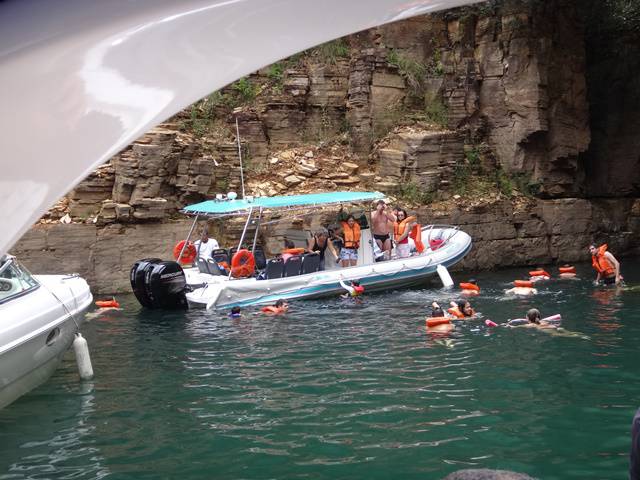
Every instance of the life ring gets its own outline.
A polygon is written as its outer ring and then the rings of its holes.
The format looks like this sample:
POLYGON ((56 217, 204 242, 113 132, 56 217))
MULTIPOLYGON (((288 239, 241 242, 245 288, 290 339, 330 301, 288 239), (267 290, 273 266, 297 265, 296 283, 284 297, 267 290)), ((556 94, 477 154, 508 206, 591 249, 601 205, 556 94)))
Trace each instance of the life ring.
POLYGON ((306 249, 299 247, 298 248, 294 248, 284 249, 281 251, 282 254, 299 255, 304 253, 306 249))
POLYGON ((427 327, 434 327, 440 325, 446 324, 450 324, 451 323, 449 318, 445 317, 432 317, 426 319, 426 323, 427 327))
POLYGON ((532 288, 534 287, 534 283, 530 281, 516 280, 512 283, 514 283, 515 287, 519 287, 532 288))
POLYGON ((512 319, 508 321, 508 325, 511 326, 515 326, 526 325, 530 323, 528 319, 522 318, 518 318, 516 319, 512 319))
POLYGON ((530 271, 529 274, 532 277, 537 277, 541 276, 550 277, 552 276, 547 272, 543 270, 537 270, 533 271, 530 271))
POLYGON ((189 241, 184 249, 182 256, 179 261, 178 258, 186 241, 182 240, 175 245, 173 251, 173 255, 175 260, 182 264, 192 264, 196 258, 197 252, 195 245, 189 241))
POLYGON ((231 262, 231 276, 235 278, 246 278, 252 276, 255 270, 255 259, 253 254, 248 249, 239 249, 234 255, 231 262))
POLYGON ((120 304, 114 299, 110 300, 100 301, 95 301, 95 305, 101 308, 120 308, 120 304))
POLYGON ((541 321, 550 322, 560 322, 562 319, 561 314, 557 314, 547 317, 541 319, 541 321))
POLYGON ((478 287, 477 285, 470 283, 460 283, 459 285, 462 290, 471 290, 479 293, 480 291, 479 285, 478 287))
POLYGON ((576 268, 573 266, 567 266, 563 267, 559 267, 559 271, 561 274, 564 273, 570 273, 575 274, 576 272, 576 268))

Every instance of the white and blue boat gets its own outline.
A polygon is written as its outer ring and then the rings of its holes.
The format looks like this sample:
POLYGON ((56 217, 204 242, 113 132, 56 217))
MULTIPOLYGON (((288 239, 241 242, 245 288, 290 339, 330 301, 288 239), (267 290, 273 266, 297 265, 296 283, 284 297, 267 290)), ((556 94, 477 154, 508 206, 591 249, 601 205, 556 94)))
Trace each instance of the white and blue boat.
POLYGON ((131 281, 133 290, 142 305, 152 308, 222 308, 270 304, 280 299, 288 300, 317 298, 336 295, 345 292, 341 282, 356 280, 369 292, 408 287, 422 283, 442 269, 456 264, 471 250, 472 238, 457 227, 444 225, 429 225, 421 228, 426 247, 422 253, 415 252, 408 258, 394 258, 384 261, 375 261, 371 230, 367 227, 362 228, 357 265, 341 269, 335 262, 326 261, 326 269, 320 270, 317 262, 305 262, 304 258, 295 260, 297 264, 293 268, 282 267, 282 260, 259 258, 260 246, 256 244, 258 228, 263 220, 271 215, 281 215, 287 211, 296 213, 309 212, 328 206, 362 204, 384 198, 383 194, 376 192, 331 192, 314 194, 236 199, 210 200, 186 207, 182 212, 195 217, 188 239, 200 219, 246 216, 244 229, 237 248, 250 243, 245 241, 248 226, 253 223, 257 227, 248 251, 256 253, 257 273, 249 278, 234 278, 220 269, 218 263, 211 259, 198 259, 193 267, 183 268, 175 262, 147 259, 137 262, 131 269, 131 281))

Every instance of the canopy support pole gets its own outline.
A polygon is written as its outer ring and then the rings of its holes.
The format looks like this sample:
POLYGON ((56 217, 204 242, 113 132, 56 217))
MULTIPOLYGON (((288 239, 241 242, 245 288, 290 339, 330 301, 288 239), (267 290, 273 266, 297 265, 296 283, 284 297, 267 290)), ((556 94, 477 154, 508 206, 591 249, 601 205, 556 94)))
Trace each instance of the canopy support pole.
POLYGON ((257 222, 255 229, 254 237, 251 251, 255 254, 255 250, 257 239, 258 233, 261 223, 261 219, 263 211, 263 207, 260 207, 259 214, 257 222))
MULTIPOLYGON (((238 250, 240 250, 244 240, 247 229, 251 219, 252 215, 253 208, 250 208, 249 211, 243 230, 238 246, 238 250)), ((231 278, 232 272, 232 268, 230 268, 229 275, 229 279, 231 278)), ((234 258, 229 259, 232 261, 233 259, 234 258)))
POLYGON ((192 225, 189 231, 187 238, 186 238, 182 248, 178 257, 178 263, 180 263, 180 260, 188 244, 188 242, 194 230, 199 218, 199 214, 198 216, 197 214, 192 225))

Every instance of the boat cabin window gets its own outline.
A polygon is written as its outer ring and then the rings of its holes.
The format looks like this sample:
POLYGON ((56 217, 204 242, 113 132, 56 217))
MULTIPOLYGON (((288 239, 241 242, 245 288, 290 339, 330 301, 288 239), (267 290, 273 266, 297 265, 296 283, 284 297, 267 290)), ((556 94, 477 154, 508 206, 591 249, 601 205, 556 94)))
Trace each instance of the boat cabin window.
POLYGON ((20 294, 30 290, 38 286, 38 283, 32 275, 13 258, 7 258, 0 266, 0 303, 20 294))

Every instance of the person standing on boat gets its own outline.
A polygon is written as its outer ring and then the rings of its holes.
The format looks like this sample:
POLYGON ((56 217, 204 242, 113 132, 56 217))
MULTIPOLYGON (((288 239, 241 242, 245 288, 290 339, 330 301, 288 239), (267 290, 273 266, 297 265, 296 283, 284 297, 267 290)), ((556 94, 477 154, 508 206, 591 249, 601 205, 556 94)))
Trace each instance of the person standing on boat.
POLYGON ((342 222, 343 236, 344 242, 343 247, 340 253, 341 266, 346 267, 355 266, 357 262, 359 245, 361 236, 360 225, 355 220, 354 215, 348 215, 346 221, 342 222))
POLYGON ((197 254, 196 258, 211 259, 213 250, 218 249, 219 245, 216 239, 209 238, 207 229, 206 228, 202 230, 200 240, 197 240, 194 244, 196 248, 197 254))
POLYGON ((308 250, 311 252, 318 252, 320 257, 320 270, 325 270, 325 252, 328 248, 335 257, 339 259, 338 254, 335 250, 333 245, 329 238, 327 231, 323 229, 316 232, 313 237, 308 240, 308 250))
POLYGON ((407 217, 407 212, 403 209, 398 209, 396 222, 394 224, 394 239, 396 243, 396 253, 399 258, 408 258, 411 254, 411 247, 409 243, 409 235, 413 227, 416 223, 412 219, 407 217))
POLYGON ((390 227, 396 220, 396 216, 387 210, 385 201, 381 199, 377 203, 374 210, 371 215, 373 226, 373 236, 377 244, 387 260, 390 258, 391 250, 392 246, 390 234, 390 227))
POLYGON ((619 284, 622 278, 620 274, 620 265, 616 258, 611 253, 607 251, 607 245, 604 244, 599 247, 597 247, 593 244, 589 246, 589 250, 592 256, 592 265, 597 272, 597 276, 594 282, 597 285, 601 280, 604 285, 619 284))

